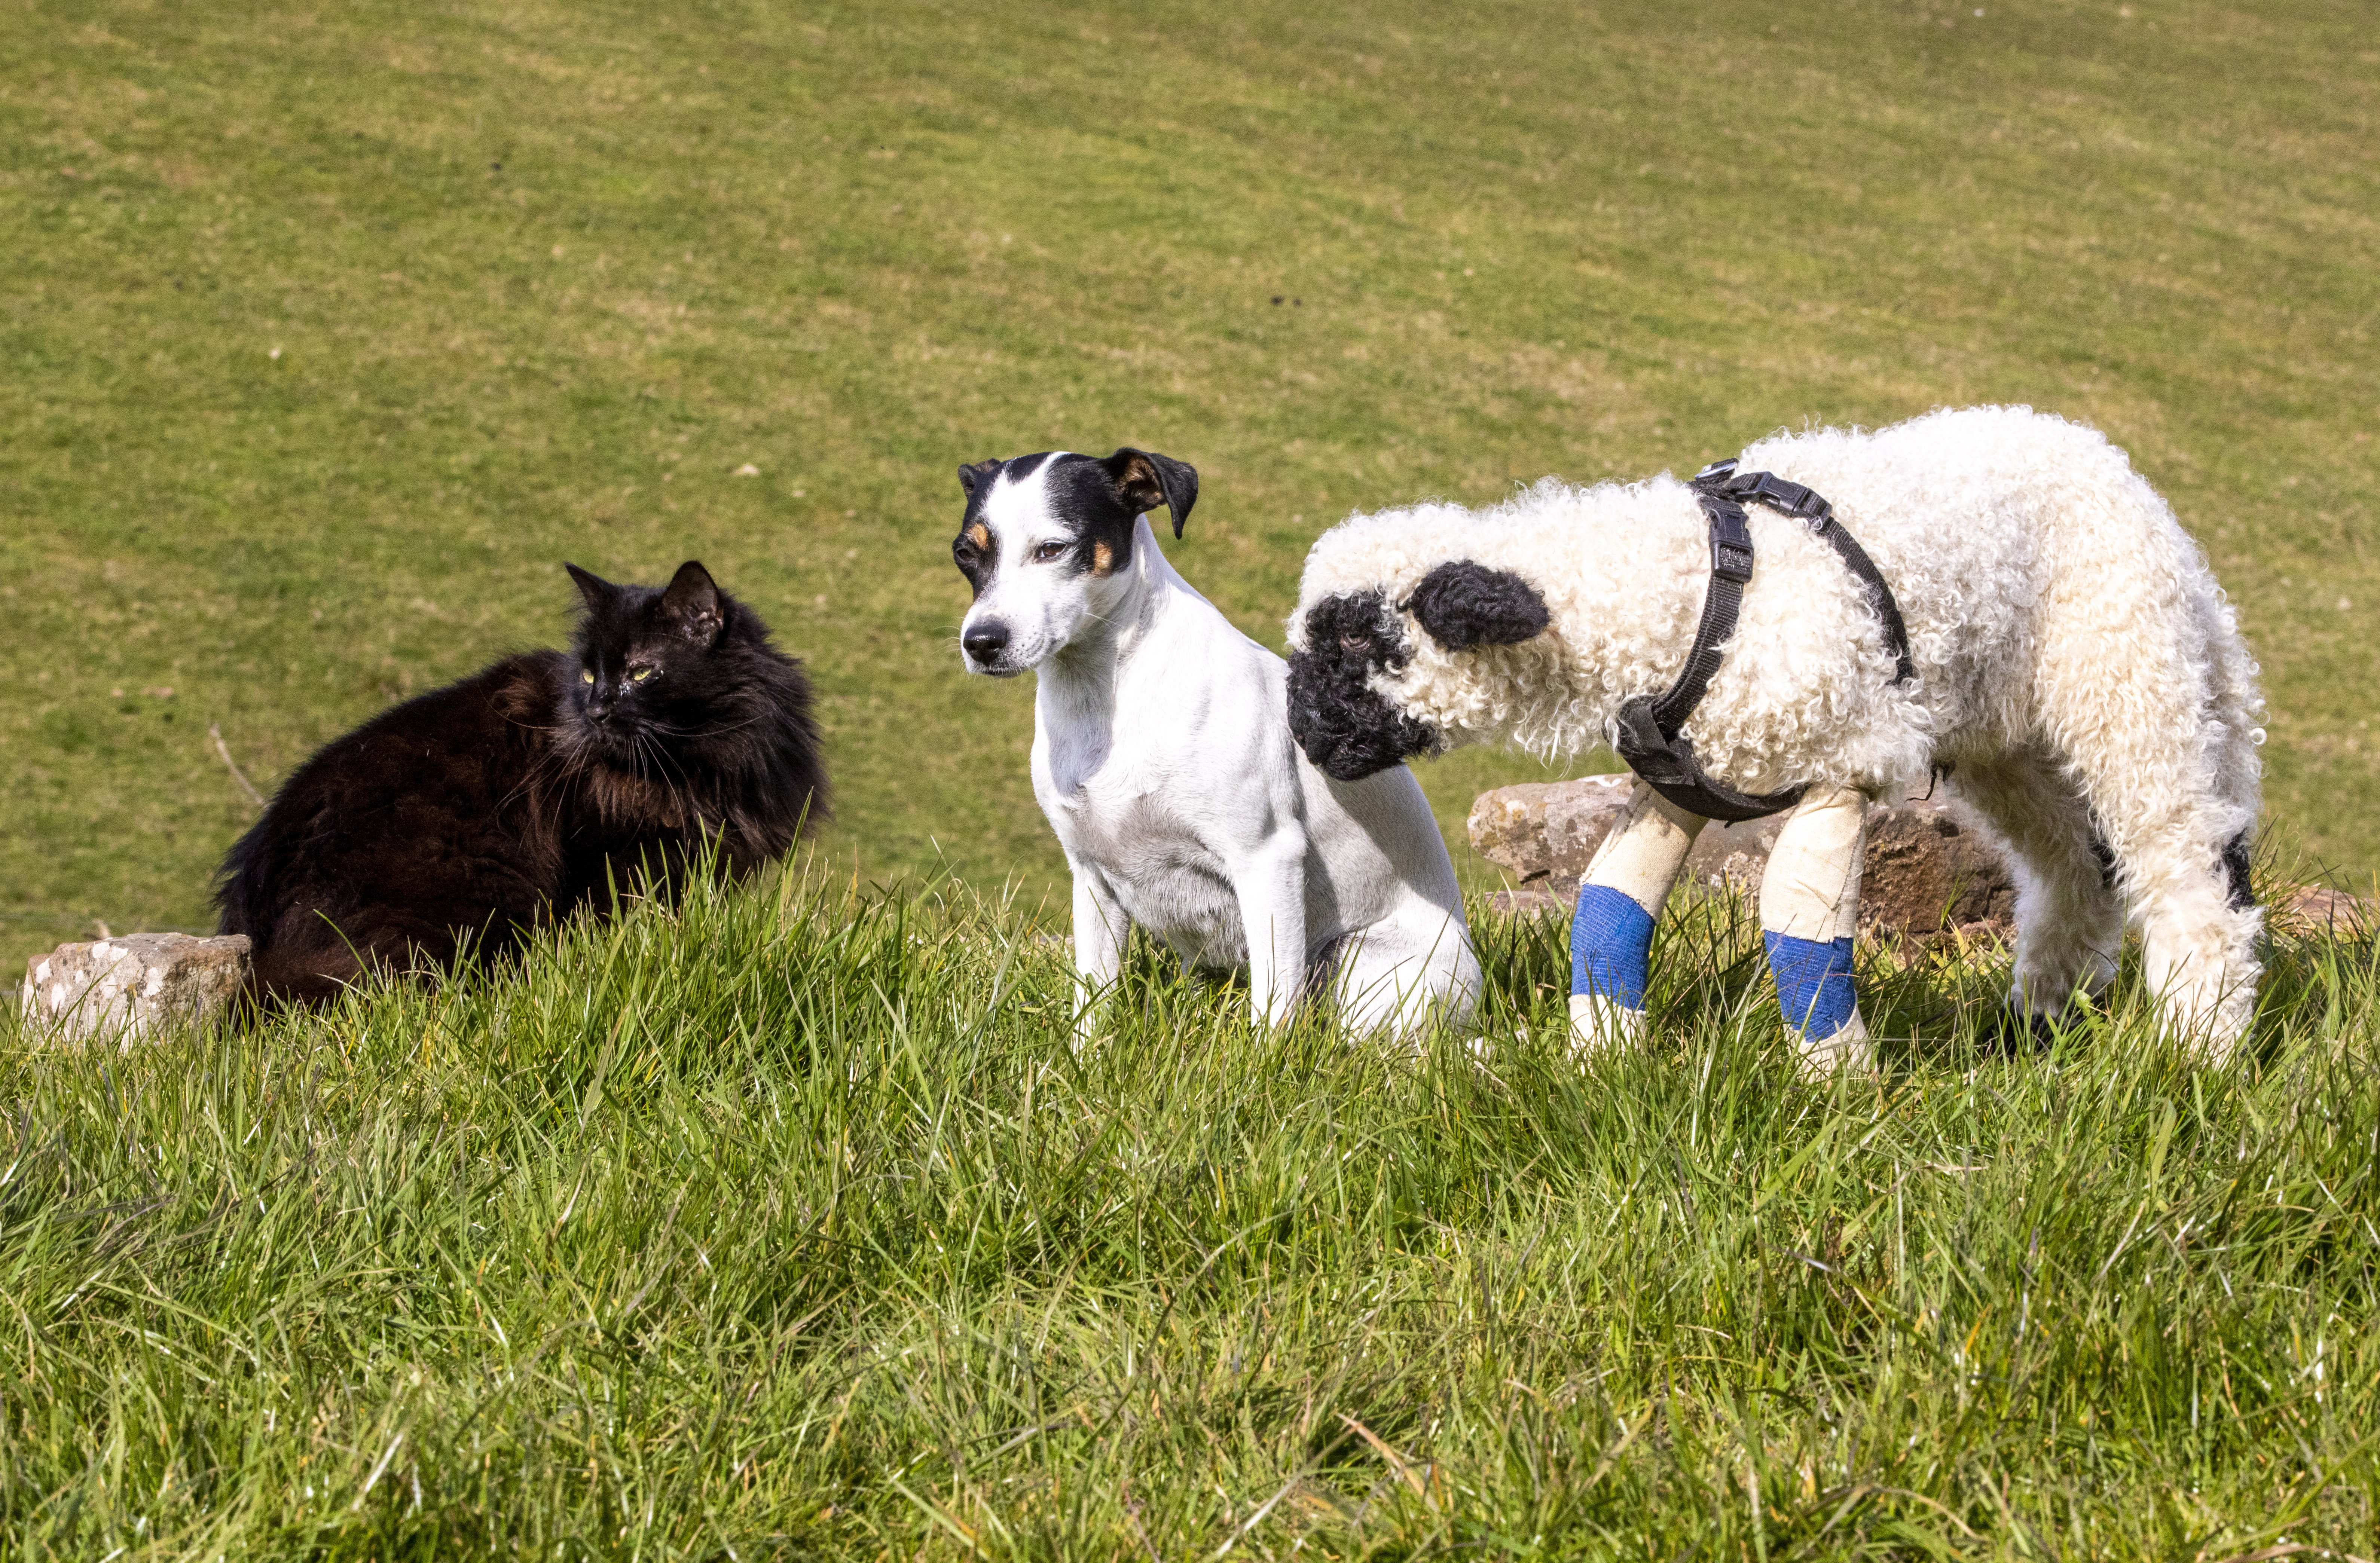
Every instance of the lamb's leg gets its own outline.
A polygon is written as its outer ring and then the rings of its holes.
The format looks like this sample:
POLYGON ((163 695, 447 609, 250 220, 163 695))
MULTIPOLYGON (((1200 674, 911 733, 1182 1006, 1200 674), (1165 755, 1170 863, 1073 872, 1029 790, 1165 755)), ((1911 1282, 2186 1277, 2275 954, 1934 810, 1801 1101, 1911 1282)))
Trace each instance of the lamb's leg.
POLYGON ((2010 1003, 2029 1024, 2063 1010, 2076 995, 2096 996, 2115 976, 2122 935, 2122 908, 2112 883, 2106 846, 2096 841, 2083 800, 2047 756, 2027 748, 1982 763, 1961 763, 1950 776, 1954 788, 2001 838, 2015 871, 2017 944, 2010 1003))
POLYGON ((1765 866, 1759 901, 1764 938, 1785 1021, 1799 1034, 1803 1068, 1809 1072, 1824 1072, 1847 1064, 1865 1068, 1873 1062, 1873 1047, 1858 1012, 1852 967, 1867 798, 1854 787, 1812 789, 1789 817, 1765 866))
POLYGON ((1633 791, 1624 815, 1601 843, 1583 878, 1572 938, 1573 988, 1570 1003, 1573 1051, 1635 1038, 1642 1031, 1650 944, 1655 923, 1705 819, 1677 807, 1640 781, 1633 791))
POLYGON ((2143 936, 2143 973, 2166 1035, 2187 1040, 2215 1064, 2226 1061, 2249 1028, 2261 968, 2255 946, 2263 917, 2249 891, 2247 868, 2252 820, 2221 794, 2212 765, 2177 778, 2175 769, 2128 765, 2101 753, 2078 768, 2113 856, 2118 878, 2143 936))
POLYGON ((2254 947, 2262 918, 2239 880, 2257 805, 2253 669, 2230 612, 2199 556, 2149 486, 2129 472, 2115 481, 2071 473, 2046 486, 2040 524, 2053 539, 2058 581, 2042 594, 2034 639, 2034 725, 2063 766, 2112 853, 2118 886, 2143 937, 2143 968, 2165 1033, 2192 1040, 2217 1062, 2229 1055, 2250 1022, 2260 968, 2254 947))

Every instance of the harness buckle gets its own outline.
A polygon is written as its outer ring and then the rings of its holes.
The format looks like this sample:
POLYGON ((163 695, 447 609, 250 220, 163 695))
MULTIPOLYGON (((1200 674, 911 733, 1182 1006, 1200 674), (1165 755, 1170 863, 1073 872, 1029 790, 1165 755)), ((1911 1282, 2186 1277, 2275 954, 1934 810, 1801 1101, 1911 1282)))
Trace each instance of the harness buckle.
POLYGON ((1708 524, 1712 576, 1741 587, 1749 583, 1754 574, 1755 551, 1744 510, 1730 499, 1706 491, 1703 496, 1703 505, 1708 524))
POLYGON ((1791 515, 1808 521, 1822 523, 1832 515, 1830 502, 1805 486, 1766 475, 1761 485, 1762 498, 1779 503, 1791 515))

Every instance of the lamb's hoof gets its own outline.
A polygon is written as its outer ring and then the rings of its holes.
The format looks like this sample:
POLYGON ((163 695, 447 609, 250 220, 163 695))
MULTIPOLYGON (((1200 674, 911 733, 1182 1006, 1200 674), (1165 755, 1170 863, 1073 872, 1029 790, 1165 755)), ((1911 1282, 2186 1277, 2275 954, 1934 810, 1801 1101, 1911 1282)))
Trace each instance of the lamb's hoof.
POLYGON ((1597 994, 1574 994, 1569 999, 1571 1056, 1576 1060, 1615 1048, 1632 1046, 1642 1038, 1645 1013, 1640 1009, 1628 1009, 1597 994))
POLYGON ((2026 1012, 2014 1004, 2003 1007, 1984 1040, 1997 1057, 2015 1059, 2048 1051, 2058 1036, 2052 1017, 2045 1013, 2026 1012))
POLYGON ((1797 1058, 1798 1072, 1806 1079, 1825 1080, 1847 1069, 1871 1074, 1876 1069, 1876 1054, 1873 1041, 1862 1017, 1854 1011, 1845 1024, 1825 1038, 1803 1039, 1797 1058))

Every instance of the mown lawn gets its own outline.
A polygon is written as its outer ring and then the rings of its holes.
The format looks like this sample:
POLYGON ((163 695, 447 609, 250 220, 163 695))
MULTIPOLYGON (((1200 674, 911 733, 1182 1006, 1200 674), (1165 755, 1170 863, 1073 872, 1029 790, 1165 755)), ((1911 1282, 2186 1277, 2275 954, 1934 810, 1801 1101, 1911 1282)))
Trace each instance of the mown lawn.
POLYGON ((395 1558, 2035 1557, 2191 1559, 2380 1555, 2379 1089, 2374 938, 2283 933, 2252 1056, 2230 1072, 2199 1071, 2151 1041, 2132 982, 2041 1055, 2005 1060, 1984 1039, 2005 961, 1865 971, 1888 1072, 1815 1086, 1791 1074, 1755 931, 1721 905, 1664 924, 1650 1048, 1578 1065, 1559 1051, 1567 976, 1559 927, 1493 924, 1485 1068, 1451 1037, 1403 1059, 1314 1024, 1252 1036, 1238 994, 1134 963, 1092 1052, 1075 1055, 1062 951, 997 906, 851 897, 847 878, 779 885, 549 939, 501 979, 360 995, 322 1019, 112 1051, 0 1034, 0 1552, 13 1558, 395 1558))
MULTIPOLYGON (((1204 497, 1176 559, 1247 631, 1276 645, 1305 545, 1339 515, 1432 492, 1488 501, 1519 479, 1687 470, 1781 424, 1892 420, 1944 403, 2021 400, 2100 423, 2174 500, 2240 601, 2273 694, 2271 807, 2325 863, 2380 869, 2375 407, 2380 405, 2379 47, 2356 0, 1762 4, 1433 6, 553 5, 548 0, 176 6, 125 0, 22 0, 0 16, 0 963, 94 929, 204 926, 209 873, 248 813, 207 733, 263 783, 382 704, 564 632, 572 600, 560 562, 650 581, 691 554, 759 605, 819 674, 842 800, 825 851, 874 881, 941 871, 1043 898, 1060 867, 1024 776, 1030 690, 962 679, 952 637, 965 592, 947 558, 959 462, 1040 448, 1143 443, 1199 466, 1204 497)), ((1450 827, 1482 784, 1542 772, 1516 757, 1466 753, 1423 769, 1450 827)))

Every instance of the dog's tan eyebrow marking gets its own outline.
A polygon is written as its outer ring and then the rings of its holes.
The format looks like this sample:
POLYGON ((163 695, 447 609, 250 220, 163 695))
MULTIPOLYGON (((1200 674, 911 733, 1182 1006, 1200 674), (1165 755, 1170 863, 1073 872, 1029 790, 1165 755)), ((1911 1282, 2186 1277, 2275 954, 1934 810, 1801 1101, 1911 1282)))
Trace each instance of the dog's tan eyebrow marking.
POLYGON ((1111 575, 1114 567, 1114 552, 1109 542, 1099 539, 1093 544, 1093 574, 1102 576, 1111 575))
POLYGON ((991 547, 991 534, 983 522, 978 520, 968 525, 965 529, 965 534, 978 549, 989 551, 991 547))

